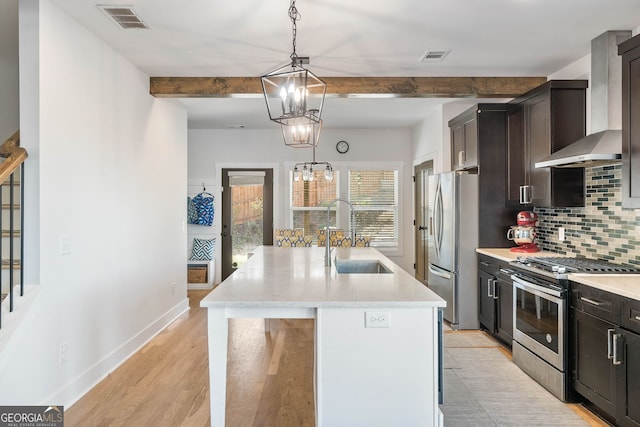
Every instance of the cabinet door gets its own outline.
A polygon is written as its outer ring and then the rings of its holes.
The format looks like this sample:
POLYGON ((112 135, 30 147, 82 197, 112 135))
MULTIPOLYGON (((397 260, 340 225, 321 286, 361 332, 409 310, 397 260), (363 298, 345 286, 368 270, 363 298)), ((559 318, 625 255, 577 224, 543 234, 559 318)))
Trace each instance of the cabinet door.
POLYGON ((608 357, 608 330, 615 330, 615 325, 585 313, 571 308, 572 344, 571 352, 573 361, 572 372, 572 381, 575 391, 582 395, 612 417, 616 416, 616 367, 608 357))
POLYGON ((622 59, 622 107, 623 111, 622 124, 623 139, 622 148, 622 203, 623 207, 640 208, 640 121, 636 119, 640 114, 640 45, 624 53, 622 59))
POLYGON ((496 279, 493 275, 479 269, 478 279, 479 283, 479 318, 480 324, 486 328, 491 332, 495 332, 495 306, 494 291, 495 287, 494 283, 496 279))
POLYGON ((624 341, 624 362, 620 365, 618 396, 618 423, 622 426, 640 426, 640 335, 634 333, 629 331, 619 329, 615 332, 621 333, 624 341))
POLYGON ((506 179, 506 197, 507 205, 512 206, 520 206, 520 186, 528 184, 526 175, 525 162, 525 154, 526 150, 524 132, 524 110, 522 106, 517 106, 507 112, 507 150, 506 179))
POLYGON ((451 128, 452 148, 451 158, 452 170, 458 170, 464 168, 465 142, 465 131, 464 124, 457 124, 451 128))
POLYGON ((506 342, 510 344, 513 339, 513 284, 498 277, 497 286, 498 305, 497 322, 497 330, 498 336, 506 342))
POLYGON ((526 166, 529 173, 529 180, 532 188, 533 206, 551 206, 550 190, 551 176, 551 168, 535 168, 535 163, 542 160, 551 154, 550 115, 550 97, 548 93, 537 96, 526 102, 525 111, 526 128, 529 153, 528 160, 526 166))
POLYGON ((473 119, 468 121, 464 124, 465 144, 465 159, 464 164, 465 168, 470 168, 478 166, 478 134, 477 121, 475 117, 473 119))

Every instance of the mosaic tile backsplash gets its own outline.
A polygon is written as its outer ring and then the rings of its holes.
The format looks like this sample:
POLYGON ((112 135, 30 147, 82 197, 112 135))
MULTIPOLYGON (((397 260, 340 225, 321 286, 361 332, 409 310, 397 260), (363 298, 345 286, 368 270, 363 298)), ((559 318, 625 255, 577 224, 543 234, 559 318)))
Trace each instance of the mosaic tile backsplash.
POLYGON ((533 208, 539 217, 536 243, 544 250, 565 254, 570 254, 636 266, 640 266, 640 209, 627 209, 621 207, 621 185, 622 173, 620 164, 585 168, 585 184, 586 196, 585 207, 573 208, 533 208), (565 227, 565 242, 558 241, 558 227, 565 227))

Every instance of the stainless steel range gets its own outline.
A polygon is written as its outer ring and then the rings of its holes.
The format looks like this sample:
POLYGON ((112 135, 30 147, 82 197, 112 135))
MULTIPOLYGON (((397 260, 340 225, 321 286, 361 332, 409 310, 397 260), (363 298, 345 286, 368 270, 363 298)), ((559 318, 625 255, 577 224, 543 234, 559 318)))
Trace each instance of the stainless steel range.
POLYGON ((565 401, 569 399, 569 382, 567 346, 568 338, 568 297, 569 289, 568 273, 611 274, 640 273, 640 269, 629 266, 584 258, 554 257, 520 257, 509 264, 515 269, 512 277, 514 288, 514 323, 513 359, 516 364, 561 400, 565 401))

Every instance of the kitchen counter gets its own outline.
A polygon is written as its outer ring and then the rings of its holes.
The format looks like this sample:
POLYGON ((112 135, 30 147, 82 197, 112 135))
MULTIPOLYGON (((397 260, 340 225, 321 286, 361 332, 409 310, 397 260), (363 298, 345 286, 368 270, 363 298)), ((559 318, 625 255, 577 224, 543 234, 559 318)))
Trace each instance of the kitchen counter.
POLYGON ((609 292, 636 300, 640 300, 640 275, 636 274, 569 274, 569 280, 609 292))
POLYGON ((571 256, 569 255, 564 255, 553 252, 547 251, 542 251, 530 253, 516 252, 509 251, 512 248, 477 248, 475 252, 482 254, 493 257, 500 260, 507 262, 514 261, 518 257, 526 257, 533 256, 537 257, 554 256, 571 256))
POLYGON ((294 248, 260 247, 243 267, 230 276, 201 302, 201 307, 242 307, 248 305, 265 308, 282 306, 303 308, 375 306, 379 305, 399 307, 444 307, 446 303, 442 299, 374 248, 335 248, 332 252, 332 258, 377 260, 389 269, 393 274, 338 274, 333 266, 327 269, 324 265, 325 248, 294 248))
POLYGON ((225 423, 228 328, 228 318, 302 318, 315 319, 315 348, 314 379, 316 427, 333 426, 443 425, 442 414, 438 407, 439 339, 438 308, 446 305, 444 301, 420 282, 373 248, 337 248, 331 253, 339 259, 378 260, 391 273, 355 274, 337 273, 335 266, 324 267, 324 248, 294 248, 260 247, 250 259, 202 300, 201 306, 208 309, 208 337, 211 413, 211 425, 223 427, 225 423))
MULTIPOLYGON (((636 300, 640 300, 640 275, 636 274, 595 274, 573 273, 568 275, 569 280, 593 287, 636 300)), ((565 255, 547 251, 543 251, 534 253, 522 253, 512 252, 507 248, 478 248, 475 252, 490 256, 503 261, 508 262, 515 260, 519 256, 534 256, 538 257, 551 256, 565 256, 570 257, 574 255, 565 255)))

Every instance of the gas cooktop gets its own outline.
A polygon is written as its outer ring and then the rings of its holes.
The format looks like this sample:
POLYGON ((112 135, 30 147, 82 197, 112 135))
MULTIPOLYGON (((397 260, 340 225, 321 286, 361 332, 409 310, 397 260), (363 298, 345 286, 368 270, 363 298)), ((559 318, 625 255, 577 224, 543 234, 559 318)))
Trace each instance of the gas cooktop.
POLYGON ((567 257, 518 257, 511 265, 520 267, 526 270, 540 273, 547 276, 551 275, 556 278, 563 279, 570 273, 607 274, 640 274, 640 269, 632 266, 612 263, 610 262, 579 257, 575 258, 567 257))

